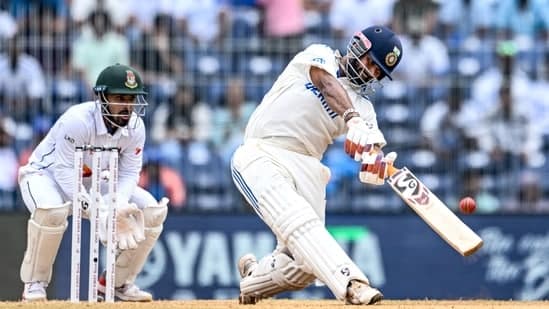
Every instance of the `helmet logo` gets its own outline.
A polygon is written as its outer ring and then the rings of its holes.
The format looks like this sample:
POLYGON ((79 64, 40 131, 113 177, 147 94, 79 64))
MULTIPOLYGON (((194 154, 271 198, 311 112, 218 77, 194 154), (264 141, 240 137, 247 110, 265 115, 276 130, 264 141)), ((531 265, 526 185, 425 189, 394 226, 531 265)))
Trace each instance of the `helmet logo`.
POLYGON ((130 70, 126 70, 126 79, 125 86, 131 89, 136 88, 138 85, 136 81, 134 72, 130 70))
POLYGON ((394 66, 398 59, 401 53, 399 49, 395 46, 393 50, 386 55, 385 59, 385 63, 389 66, 391 67, 394 66))

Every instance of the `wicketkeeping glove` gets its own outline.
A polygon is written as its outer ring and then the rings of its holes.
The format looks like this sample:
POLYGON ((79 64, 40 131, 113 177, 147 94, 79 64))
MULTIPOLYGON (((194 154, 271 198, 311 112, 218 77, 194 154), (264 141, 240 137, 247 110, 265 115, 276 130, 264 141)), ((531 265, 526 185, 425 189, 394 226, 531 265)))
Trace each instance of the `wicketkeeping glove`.
MULTIPOLYGON (((143 212, 133 203, 120 203, 117 208, 116 235, 119 250, 136 249, 139 243, 145 239, 144 232, 144 221, 143 212)), ((100 237, 103 243, 106 244, 107 238, 107 229, 108 209, 102 209, 100 212, 100 237)))
POLYGON ((365 152, 363 155, 360 173, 359 172, 359 177, 361 182, 375 185, 380 185, 384 184, 385 178, 389 176, 388 173, 388 165, 393 163, 397 157, 397 152, 391 152, 384 156, 383 151, 376 149, 369 152, 365 152))
POLYGON ((372 150, 374 144, 383 145, 385 144, 385 140, 382 134, 373 125, 366 122, 361 117, 353 117, 346 123, 348 128, 344 148, 345 152, 349 155, 356 161, 361 161, 363 153, 367 153, 372 150))

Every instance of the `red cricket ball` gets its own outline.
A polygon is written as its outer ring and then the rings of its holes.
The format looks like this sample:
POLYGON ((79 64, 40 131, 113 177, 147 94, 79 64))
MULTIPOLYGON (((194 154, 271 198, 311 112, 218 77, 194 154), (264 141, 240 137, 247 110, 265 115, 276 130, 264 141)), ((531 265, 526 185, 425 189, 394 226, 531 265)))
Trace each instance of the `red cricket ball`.
POLYGON ((462 213, 467 214, 472 214, 476 209, 476 203, 474 199, 468 196, 460 200, 459 204, 459 208, 462 213))

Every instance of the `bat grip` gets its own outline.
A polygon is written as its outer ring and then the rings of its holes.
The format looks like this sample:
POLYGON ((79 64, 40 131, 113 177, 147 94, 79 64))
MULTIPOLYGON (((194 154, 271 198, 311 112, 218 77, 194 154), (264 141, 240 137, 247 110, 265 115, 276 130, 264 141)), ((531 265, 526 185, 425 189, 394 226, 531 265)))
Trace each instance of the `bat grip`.
POLYGON ((389 177, 393 175, 399 171, 399 169, 393 166, 393 164, 392 163, 387 166, 387 172, 389 177))

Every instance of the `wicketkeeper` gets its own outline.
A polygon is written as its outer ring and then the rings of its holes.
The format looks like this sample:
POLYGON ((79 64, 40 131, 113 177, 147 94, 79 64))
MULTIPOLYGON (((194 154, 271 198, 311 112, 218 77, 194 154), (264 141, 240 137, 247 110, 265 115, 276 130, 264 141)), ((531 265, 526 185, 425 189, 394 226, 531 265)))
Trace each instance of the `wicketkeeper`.
MULTIPOLYGON (((89 206, 90 199, 87 191, 79 196, 80 205, 71 205, 75 183, 73 168, 75 146, 89 145, 120 148, 119 155, 117 222, 118 255, 116 260, 115 287, 115 296, 124 301, 152 301, 152 295, 136 286, 134 282, 161 233, 167 213, 167 199, 157 200, 148 192, 137 186, 138 179, 142 164, 142 156, 145 139, 145 127, 141 118, 144 114, 147 103, 144 98, 145 93, 140 74, 129 66, 117 64, 105 68, 98 77, 94 89, 96 100, 72 106, 61 116, 33 152, 27 164, 19 169, 19 184, 23 199, 31 215, 28 221, 27 246, 21 268, 21 278, 24 283, 23 301, 38 301, 47 299, 46 289, 51 279, 53 265, 73 207, 89 206)), ((91 153, 85 152, 83 174, 85 191, 89 190, 91 182, 91 153)), ((108 205, 100 203, 101 230, 106 231, 106 214, 108 205)), ((99 279, 98 289, 100 294, 105 291, 104 272, 99 279)), ((107 170, 109 153, 105 151, 102 170, 107 170)), ((108 183, 106 178, 101 187, 102 194, 107 195, 108 183)), ((106 241, 104 233, 100 233, 102 241, 106 241)))
POLYGON ((351 38, 344 56, 324 45, 314 44, 297 54, 281 74, 252 115, 246 128, 244 144, 235 151, 232 161, 232 173, 235 184, 256 212, 277 237, 278 245, 273 252, 258 261, 252 254, 245 254, 239 261, 241 303, 251 303, 287 291, 303 289, 317 278, 326 284, 337 298, 349 304, 374 304, 382 299, 381 292, 370 286, 368 279, 343 250, 325 228, 325 191, 331 172, 320 161, 329 144, 338 136, 346 133, 345 152, 358 161, 362 162, 359 174, 361 182, 378 185, 383 184, 387 175, 387 164, 396 159, 396 153, 383 154, 381 149, 387 142, 378 127, 374 108, 368 97, 384 77, 389 77, 402 58, 402 48, 399 38, 385 26, 373 26, 358 32, 351 38))

